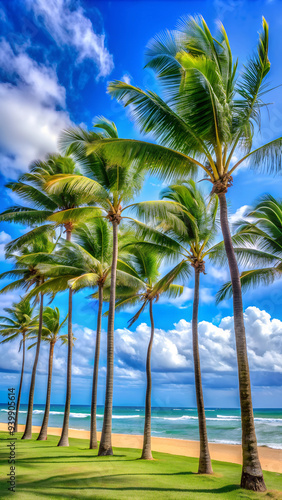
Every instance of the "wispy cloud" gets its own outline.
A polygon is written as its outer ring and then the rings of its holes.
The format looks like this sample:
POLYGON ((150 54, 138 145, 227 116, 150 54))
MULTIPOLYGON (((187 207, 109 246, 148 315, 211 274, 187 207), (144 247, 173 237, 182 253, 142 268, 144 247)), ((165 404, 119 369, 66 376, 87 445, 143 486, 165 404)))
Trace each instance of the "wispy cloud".
POLYGON ((92 22, 79 3, 74 4, 68 0, 32 0, 26 0, 27 6, 32 9, 36 17, 40 17, 43 21, 46 29, 56 42, 58 46, 75 48, 77 63, 87 60, 92 60, 96 65, 98 69, 98 73, 97 78, 106 76, 110 74, 114 67, 113 57, 107 49, 105 41, 105 34, 96 32, 92 22))

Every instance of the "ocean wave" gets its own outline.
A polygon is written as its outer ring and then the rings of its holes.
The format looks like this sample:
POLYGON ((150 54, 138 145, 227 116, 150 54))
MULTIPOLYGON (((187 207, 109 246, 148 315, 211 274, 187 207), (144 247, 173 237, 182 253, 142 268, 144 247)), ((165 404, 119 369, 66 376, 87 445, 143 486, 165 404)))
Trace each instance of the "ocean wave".
POLYGON ((183 415, 185 416, 177 417, 151 417, 155 419, 172 420, 174 421, 179 420, 198 420, 198 417, 194 416, 189 416, 183 415))
POLYGON ((235 420, 240 420, 240 417, 236 416, 219 415, 218 413, 217 418, 226 420, 226 419, 230 420, 233 419, 231 420, 237 419, 235 420))
POLYGON ((237 445, 241 445, 241 442, 240 441, 236 441, 226 440, 209 439, 210 444, 211 443, 224 444, 237 445))
MULTIPOLYGON (((171 421, 183 420, 198 420, 198 418, 197 416, 193 416, 183 415, 184 416, 176 417, 151 417, 154 419, 173 420, 171 421)), ((228 422, 233 420, 234 421, 240 421, 240 418, 236 417, 225 418, 211 417, 206 417, 206 420, 209 421, 214 421, 221 422, 226 421, 228 422)))
MULTIPOLYGON (((240 441, 223 440, 213 439, 209 439, 210 444, 211 443, 224 444, 238 445, 242 445, 240 441)), ((276 449, 282 449, 282 445, 280 444, 274 443, 270 443, 262 444, 258 443, 259 448, 260 447, 264 447, 276 449)))
POLYGON ((260 422, 265 423, 263 422, 277 423, 281 425, 282 425, 282 419, 280 418, 281 419, 277 418, 279 419, 271 418, 262 418, 256 417, 253 419, 257 422, 260 422))
POLYGON ((50 411, 50 414, 55 414, 53 415, 57 414, 60 415, 64 415, 64 412, 54 411, 50 411))
POLYGON ((265 445, 259 445, 264 447, 265 446, 270 448, 277 449, 281 450, 282 448, 282 444, 272 443, 268 443, 265 445))
POLYGON ((44 410, 33 410, 33 414, 43 414, 44 412, 44 410))
POLYGON ((91 416, 91 414, 90 413, 84 414, 86 413, 72 413, 71 411, 70 416, 70 417, 75 418, 87 418, 91 416))
POLYGON ((139 418, 142 416, 138 415, 113 415, 113 418, 120 419, 126 419, 135 418, 139 418))

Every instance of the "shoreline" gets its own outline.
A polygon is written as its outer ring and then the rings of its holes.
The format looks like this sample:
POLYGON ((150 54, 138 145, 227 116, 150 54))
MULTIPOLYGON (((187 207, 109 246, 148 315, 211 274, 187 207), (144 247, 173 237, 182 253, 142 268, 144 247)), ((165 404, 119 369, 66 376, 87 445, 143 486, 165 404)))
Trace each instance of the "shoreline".
MULTIPOLYGON (((152 451, 197 458, 199 455, 199 442, 190 440, 158 437, 152 436, 152 451)), ((209 443, 211 459, 224 462, 228 462, 238 464, 242 464, 242 453, 240 445, 217 443, 209 443)), ((282 450, 265 447, 258 447, 259 456, 263 470, 282 473, 282 450)), ((143 439, 143 435, 112 434, 112 442, 114 447, 142 449, 143 439)), ((90 431, 69 429, 69 437, 90 440, 90 431)), ((61 428, 53 427, 48 427, 48 432, 50 435, 61 436, 61 428)), ((0 431, 8 431, 8 423, 0 423, 0 431)), ((36 434, 40 432, 40 426, 32 426, 32 432, 36 434)), ((19 432, 23 432, 25 427, 24 425, 18 425, 19 432)), ((98 441, 102 433, 98 432, 98 441)))

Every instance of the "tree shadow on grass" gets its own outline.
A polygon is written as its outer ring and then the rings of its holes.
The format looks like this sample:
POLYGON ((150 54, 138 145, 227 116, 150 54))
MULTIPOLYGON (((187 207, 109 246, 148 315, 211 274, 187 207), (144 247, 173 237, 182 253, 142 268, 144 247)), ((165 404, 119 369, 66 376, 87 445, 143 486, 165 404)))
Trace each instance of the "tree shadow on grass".
MULTIPOLYGON (((240 489, 240 485, 234 484, 228 485, 217 488, 182 488, 163 487, 127 486, 122 486, 117 484, 114 486, 100 486, 97 484, 89 484, 85 486, 85 481, 80 485, 80 481, 72 486, 69 485, 69 480, 66 484, 59 479, 58 485, 56 482, 44 481, 47 482, 46 486, 40 482, 26 483, 23 485, 17 487, 17 491, 27 494, 27 493, 37 495, 40 490, 40 498, 71 498, 71 499, 84 497, 84 492, 88 491, 87 498, 92 491, 96 498, 102 498, 103 491, 106 494, 104 498, 116 498, 115 492, 124 492, 125 494, 124 498, 128 498, 127 492, 128 494, 130 492, 132 498, 145 499, 149 492, 159 494, 158 498, 164 498, 168 493, 170 498, 177 498, 177 494, 206 494, 208 499, 214 495, 229 494, 240 489), (112 492, 112 497, 108 494, 112 492), (77 497, 74 495, 78 492, 77 497)), ((221 498, 228 498, 230 497, 224 496, 221 498)))
MULTIPOLYGON (((132 473, 124 474, 124 473, 109 475, 96 475, 89 477, 86 473, 68 476, 53 476, 42 480, 26 482, 17 486, 18 491, 35 495, 39 490, 41 498, 45 497, 50 498, 51 493, 53 498, 62 498, 62 490, 63 492, 63 498, 75 498, 75 492, 80 492, 76 498, 83 497, 83 491, 91 493, 92 490, 99 494, 105 492, 109 499, 108 495, 111 491, 115 499, 115 491, 124 492, 131 492, 133 498, 146 498, 146 493, 152 492, 162 494, 166 493, 176 495, 180 493, 186 494, 191 493, 198 494, 202 493, 210 496, 214 494, 227 494, 240 489, 239 484, 231 484, 222 486, 217 488, 212 486, 198 488, 196 484, 194 488, 190 483, 188 489, 185 485, 176 487, 162 486, 140 486, 127 483, 132 479, 142 476, 156 476, 161 478, 187 476, 196 475, 192 472, 162 473, 132 473)), ((126 494, 125 498, 128 498, 126 494)))

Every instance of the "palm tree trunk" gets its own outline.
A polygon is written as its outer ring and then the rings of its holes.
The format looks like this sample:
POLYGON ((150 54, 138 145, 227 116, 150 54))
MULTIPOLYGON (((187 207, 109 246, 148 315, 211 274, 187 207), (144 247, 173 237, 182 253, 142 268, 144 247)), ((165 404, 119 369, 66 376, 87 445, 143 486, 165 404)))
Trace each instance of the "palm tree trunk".
POLYGON ((232 243, 228 220, 228 215, 226 198, 225 194, 219 194, 221 226, 224 240, 225 248, 228 260, 231 278, 233 294, 234 324, 236 344, 238 369, 241 412, 242 438, 243 462, 241 481, 241 487, 247 489, 255 491, 265 491, 266 489, 258 454, 252 403, 250 378, 247 351, 246 339, 243 312, 243 307, 241 287, 239 271, 232 243))
POLYGON ((198 320, 199 298, 200 274, 199 270, 195 267, 195 282, 193 306, 192 327, 192 336, 194 365, 197 409, 199 426, 200 446, 200 454, 198 472, 200 474, 211 474, 213 473, 209 451, 206 423, 204 404, 202 385, 201 374, 199 350, 198 335, 198 320))
POLYGON ((47 435, 48 423, 50 408, 51 387, 52 377, 53 358, 54 350, 54 342, 50 342, 49 359, 48 374, 47 389, 46 402, 44 415, 42 424, 40 432, 38 437, 37 440, 47 440, 47 435))
POLYGON ((97 321, 96 343, 95 350, 95 354, 93 372, 92 400, 91 403, 91 413, 90 436, 90 449, 95 449, 98 447, 97 440, 97 424, 96 420, 97 406, 97 397, 98 375, 100 349, 101 325, 103 302, 103 285, 99 285, 99 305, 97 321))
POLYGON ((151 330, 151 334, 147 352, 146 367, 146 371, 147 385, 146 389, 145 412, 144 434, 143 443, 143 448, 142 452, 141 459, 151 460, 153 459, 151 451, 151 391, 152 387, 151 370, 151 354, 153 342, 154 334, 154 322, 153 315, 152 300, 150 300, 150 312, 151 330))
POLYGON ((22 439, 32 439, 32 417, 33 409, 34 393, 35 387, 36 371, 39 357, 41 338, 42 333, 43 311, 43 292, 40 295, 40 304, 39 321, 38 336, 35 356, 32 373, 31 380, 29 396, 28 408, 26 424, 24 433, 22 439))
MULTIPOLYGON (((71 399, 71 383, 72 361, 73 338, 72 327, 72 290, 73 289, 69 288, 69 294, 68 317, 68 348, 67 371, 67 385, 65 406, 63 426, 60 440, 57 446, 69 446, 68 434, 69 426, 70 405, 71 399)), ((66 237, 67 241, 71 241, 71 231, 67 230, 66 237)))
POLYGON ((116 275, 118 252, 118 222, 114 219, 112 223, 113 227, 113 252, 111 272, 111 284, 108 319, 107 342, 107 365, 106 388, 104 416, 103 425, 99 449, 98 456, 113 455, 112 445, 111 441, 112 423, 113 386, 114 366, 114 328, 115 306, 116 284, 116 275))
POLYGON ((23 334, 22 345, 23 352, 22 365, 20 382, 18 394, 16 409, 16 412, 14 426, 14 432, 18 432, 18 416, 19 412, 21 395, 23 379, 24 370, 25 360, 25 334, 23 334))

